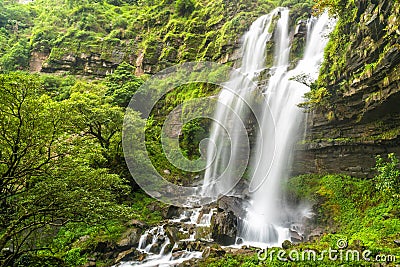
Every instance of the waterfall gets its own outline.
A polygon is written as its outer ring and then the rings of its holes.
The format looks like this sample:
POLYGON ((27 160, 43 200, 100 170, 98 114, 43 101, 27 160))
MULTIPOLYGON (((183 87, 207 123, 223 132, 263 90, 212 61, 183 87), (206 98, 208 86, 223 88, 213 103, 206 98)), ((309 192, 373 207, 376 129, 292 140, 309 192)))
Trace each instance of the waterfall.
MULTIPOLYGON (((242 154, 243 133, 233 131, 248 118, 250 111, 246 106, 257 91, 257 81, 261 73, 267 71, 265 66, 266 52, 266 45, 274 37, 275 50, 273 67, 269 71, 269 82, 262 90, 263 94, 258 104, 261 108, 259 127, 249 167, 251 180, 249 184, 250 204, 246 211, 246 217, 239 222, 241 243, 264 247, 272 245, 280 245, 284 240, 289 238, 289 227, 293 216, 285 207, 279 185, 287 178, 291 160, 291 153, 298 136, 305 132, 300 129, 305 115, 297 105, 303 101, 303 95, 310 89, 307 82, 317 79, 324 48, 328 40, 328 35, 333 26, 327 14, 323 14, 319 19, 309 19, 307 25, 308 32, 304 56, 295 69, 289 70, 290 39, 289 22, 289 10, 285 8, 277 8, 269 14, 258 18, 243 37, 242 59, 239 73, 233 72, 218 97, 219 103, 215 111, 215 121, 212 125, 210 140, 207 149, 207 165, 201 194, 216 199, 222 194, 228 194, 236 184, 234 166, 242 160, 242 154), (230 137, 227 133, 234 133, 230 137)), ((123 267, 140 266, 175 266, 189 259, 202 257, 202 252, 181 247, 182 243, 196 241, 204 229, 210 232, 212 216, 217 212, 217 208, 207 208, 184 209, 179 218, 168 220, 165 225, 157 226, 147 230, 140 238, 136 251, 145 254, 145 259, 122 262, 115 266, 123 267), (174 241, 167 233, 167 228, 174 226, 175 231, 186 237, 174 241)), ((201 239, 206 242, 212 242, 211 234, 201 239)))
POLYGON ((240 149, 242 143, 249 140, 242 137, 243 133, 236 133, 228 137, 226 128, 235 129, 248 115, 245 105, 256 89, 258 76, 261 71, 265 70, 266 45, 274 35, 274 64, 270 71, 270 77, 267 85, 263 90, 263 108, 260 116, 261 120, 256 142, 251 155, 249 169, 251 178, 249 186, 250 199, 250 205, 247 209, 246 218, 241 218, 241 239, 254 245, 279 244, 284 240, 289 238, 290 212, 286 211, 280 188, 282 183, 286 180, 291 163, 291 153, 299 135, 305 131, 300 129, 306 115, 296 106, 303 101, 303 96, 310 89, 308 82, 312 82, 318 77, 319 67, 323 57, 323 52, 328 40, 328 35, 334 25, 325 12, 319 19, 310 18, 307 23, 306 47, 303 58, 294 70, 289 70, 290 41, 289 24, 289 10, 285 8, 278 8, 269 14, 261 17, 254 22, 244 37, 241 66, 239 70, 243 75, 232 74, 226 86, 219 95, 219 102, 224 103, 217 106, 215 114, 216 122, 212 123, 210 141, 207 152, 207 166, 210 166, 205 173, 202 193, 215 199, 222 194, 228 194, 237 182, 235 174, 229 164, 238 164, 243 156, 240 149), (230 137, 230 144, 226 145, 227 138, 230 137), (234 118, 233 113, 240 115, 234 118))
MULTIPOLYGON (((243 158, 249 157, 241 152, 242 133, 237 131, 231 131, 225 128, 236 129, 240 129, 239 124, 246 119, 249 111, 246 106, 246 102, 251 96, 250 94, 256 87, 255 79, 258 75, 265 67, 265 53, 266 43, 271 39, 273 31, 273 22, 281 15, 278 24, 286 24, 281 21, 287 19, 288 15, 288 10, 284 8, 277 8, 269 14, 260 17, 252 24, 249 30, 244 36, 240 73, 236 72, 232 73, 230 79, 222 90, 219 96, 219 102, 223 104, 217 106, 215 113, 215 121, 211 127, 210 141, 207 150, 207 168, 205 172, 202 194, 215 199, 222 194, 227 194, 235 186, 236 180, 231 178, 235 174, 234 170, 243 158), (230 144, 226 144, 227 137, 230 137, 230 144), (233 132, 232 136, 227 136, 228 132, 233 132), (235 118, 239 115, 239 120, 235 118)), ((279 57, 278 61, 285 60, 279 57)))
POLYGON ((254 170, 249 191, 251 195, 251 205, 243 222, 241 232, 242 239, 251 243, 271 244, 280 245, 284 240, 289 238, 288 222, 291 215, 287 213, 281 193, 281 184, 287 179, 288 170, 291 165, 291 154, 298 135, 302 133, 301 123, 304 119, 304 113, 296 106, 303 101, 303 96, 310 89, 304 80, 313 81, 318 77, 319 67, 323 57, 323 52, 328 40, 327 36, 332 27, 332 23, 327 14, 323 14, 318 20, 309 20, 308 29, 313 29, 308 34, 304 56, 295 69, 288 71, 288 65, 289 36, 287 32, 287 25, 277 24, 279 34, 277 42, 276 54, 277 61, 271 72, 271 77, 267 86, 264 91, 266 96, 266 111, 272 114, 273 121, 270 116, 263 116, 257 140, 256 150, 251 165, 254 170), (272 149, 271 141, 274 137, 275 150, 272 149), (272 155, 271 151, 276 151, 272 155))

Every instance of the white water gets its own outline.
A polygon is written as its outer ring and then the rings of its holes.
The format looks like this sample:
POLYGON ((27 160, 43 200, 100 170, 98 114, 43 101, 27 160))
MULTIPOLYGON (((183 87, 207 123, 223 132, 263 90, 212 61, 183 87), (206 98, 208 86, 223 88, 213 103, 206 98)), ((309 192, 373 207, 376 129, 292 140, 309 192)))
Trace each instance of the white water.
POLYGON ((241 164, 242 160, 249 157, 243 149, 243 142, 246 142, 241 137, 247 133, 240 132, 242 122, 246 119, 248 112, 245 101, 251 97, 250 93, 255 89, 256 85, 253 81, 264 68, 266 44, 272 37, 272 32, 269 31, 274 20, 281 12, 288 15, 288 10, 284 8, 277 8, 272 12, 257 19, 251 26, 249 30, 244 36, 240 73, 236 72, 232 73, 230 79, 219 95, 219 102, 224 103, 217 106, 215 114, 216 122, 212 123, 210 141, 207 151, 207 166, 211 166, 205 170, 203 189, 202 194, 210 197, 214 199, 218 198, 221 194, 227 194, 234 186, 240 178, 235 172, 236 167, 241 164), (230 142, 230 146, 225 143, 229 136, 230 142), (226 135, 231 132, 231 136, 226 135))
MULTIPOLYGON (((178 248, 177 243, 172 247, 167 248, 171 241, 166 234, 164 228, 165 225, 160 225, 152 228, 146 231, 140 238, 137 250, 146 254, 145 260, 141 261, 122 262, 114 266, 117 267, 127 267, 138 266, 142 267, 159 266, 169 266, 181 263, 194 258, 201 258, 203 252, 195 251, 188 251, 186 250, 176 254, 172 253, 173 249, 178 248), (152 253, 151 251, 152 247, 160 243, 160 237, 162 241, 160 253, 152 253)), ((200 207, 192 210, 186 210, 181 214, 179 218, 170 220, 169 223, 179 223, 184 221, 184 224, 192 225, 195 227, 210 227, 211 223, 211 217, 217 209, 211 209, 206 213, 200 207)), ((195 241, 196 229, 191 235, 190 233, 189 238, 180 240, 181 241, 195 241)), ((189 234, 189 232, 182 227, 178 230, 184 234, 189 234)))
MULTIPOLYGON (((241 133, 230 136, 231 144, 223 146, 214 144, 223 144, 227 138, 226 134, 229 130, 224 129, 221 125, 235 129, 240 122, 236 122, 232 113, 240 114, 239 118, 245 118, 247 114, 244 107, 245 103, 239 100, 238 95, 246 100, 255 89, 256 84, 251 82, 256 80, 260 72, 265 69, 265 51, 266 43, 272 38, 272 33, 268 31, 274 20, 279 16, 275 32, 275 59, 268 85, 264 90, 265 94, 265 109, 257 141, 256 150, 251 163, 253 171, 250 186, 251 197, 250 206, 247 212, 247 217, 243 219, 240 237, 244 240, 244 244, 265 248, 272 245, 280 245, 284 240, 289 239, 288 215, 282 202, 282 197, 280 193, 280 184, 287 176, 287 169, 290 165, 290 156, 291 150, 296 140, 296 135, 300 132, 304 114, 296 105, 302 101, 304 93, 310 90, 307 86, 290 79, 296 75, 305 74, 309 75, 311 79, 316 79, 318 75, 318 69, 323 57, 323 50, 328 40, 327 36, 330 29, 330 21, 326 13, 318 19, 310 19, 308 25, 307 45, 303 59, 298 64, 294 70, 288 71, 290 46, 289 29, 289 11, 284 8, 278 8, 269 14, 261 17, 253 23, 248 33, 245 34, 242 55, 242 63, 239 71, 247 76, 245 80, 242 75, 233 73, 230 80, 226 86, 229 90, 222 89, 219 99, 224 105, 216 107, 216 117, 219 123, 213 123, 207 155, 208 163, 211 167, 205 173, 203 189, 203 194, 216 198, 221 194, 227 194, 237 181, 231 178, 233 169, 228 166, 240 162, 241 133), (271 112, 275 120, 271 120, 271 112), (275 150, 275 154, 270 153, 275 150)), ((171 248, 166 249, 171 242, 165 233, 163 226, 157 226, 145 232, 140 239, 138 250, 148 255, 142 262, 123 262, 117 265, 122 267, 141 266, 169 266, 181 263, 192 258, 201 258, 202 253, 185 251, 181 254, 173 254, 171 248), (163 241, 159 253, 151 253, 151 248, 158 242, 161 236, 163 241)), ((215 209, 203 214, 200 208, 183 212, 180 218, 170 221, 170 223, 178 223, 183 221, 187 224, 192 224, 198 227, 209 227, 215 209)), ((193 232, 188 238, 180 241, 192 241, 196 239, 193 232)), ((187 230, 180 228, 181 233, 188 234, 187 230)), ((176 243, 172 249, 177 247, 176 243)))
POLYGON ((245 243, 256 244, 280 245, 286 239, 290 239, 288 225, 290 214, 286 213, 280 188, 282 183, 286 180, 291 162, 291 153, 295 143, 297 135, 302 132, 301 123, 304 118, 304 113, 296 106, 303 101, 304 94, 309 91, 309 87, 292 79, 299 75, 306 75, 312 80, 317 79, 320 64, 323 58, 323 52, 328 40, 327 35, 331 29, 332 23, 327 14, 323 14, 317 21, 310 19, 307 28, 312 30, 309 34, 304 56, 295 69, 288 72, 288 60, 289 40, 287 21, 281 20, 282 24, 277 25, 279 33, 276 43, 276 65, 272 70, 272 74, 267 87, 264 91, 266 95, 266 112, 271 112, 273 120, 268 116, 263 117, 257 142, 255 156, 251 164, 254 171, 250 185, 251 199, 251 206, 244 221, 241 236, 245 241, 245 243), (270 143, 274 137, 275 143, 270 143))

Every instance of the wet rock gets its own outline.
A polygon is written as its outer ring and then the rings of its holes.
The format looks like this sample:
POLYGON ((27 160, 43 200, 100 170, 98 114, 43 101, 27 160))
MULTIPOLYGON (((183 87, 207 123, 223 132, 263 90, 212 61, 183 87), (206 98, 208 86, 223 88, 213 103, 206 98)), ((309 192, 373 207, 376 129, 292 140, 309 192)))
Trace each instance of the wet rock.
POLYGON ((225 255, 226 253, 227 252, 223 249, 219 247, 220 248, 212 248, 210 249, 210 253, 209 255, 213 257, 221 257, 225 255))
POLYGON ((121 261, 131 261, 135 259, 140 253, 138 253, 138 251, 134 248, 132 248, 126 251, 122 251, 124 252, 119 253, 115 260, 115 263, 117 263, 121 261))
POLYGON ((189 218, 184 218, 179 221, 183 222, 190 222, 191 219, 189 218))
POLYGON ((185 253, 185 251, 179 251, 172 253, 172 260, 180 259, 185 253))
POLYGON ((94 252, 105 253, 114 250, 114 244, 112 242, 106 241, 101 241, 97 243, 95 247, 94 252))
POLYGON ((164 249, 164 253, 163 254, 165 255, 171 252, 173 248, 174 244, 170 243, 166 245, 164 249))
POLYGON ((282 248, 284 249, 288 249, 292 247, 293 245, 289 240, 285 240, 282 244, 282 248))
POLYGON ((186 249, 189 251, 203 251, 204 247, 204 243, 200 241, 191 241, 193 242, 189 242, 186 249))
POLYGON ((290 234, 291 243, 292 242, 297 243, 302 242, 304 238, 302 238, 304 237, 297 232, 292 230, 289 230, 290 234))
POLYGON ((318 227, 314 229, 310 232, 310 233, 307 238, 308 241, 315 241, 319 239, 322 235, 323 233, 323 229, 319 227, 318 227))
POLYGON ((159 254, 162 248, 160 244, 159 243, 155 243, 151 246, 150 251, 150 252, 155 254, 159 254))
POLYGON ((144 230, 139 228, 130 228, 124 233, 121 240, 117 243, 118 247, 122 248, 123 249, 127 249, 131 247, 137 247, 139 243, 140 238, 143 233, 144 230))
POLYGON ((232 196, 224 196, 219 199, 217 203, 218 207, 218 209, 226 211, 230 211, 237 217, 244 218, 246 214, 244 207, 245 205, 244 201, 241 198, 232 196))
POLYGON ((152 243, 153 237, 154 236, 150 233, 149 233, 146 238, 145 242, 145 246, 146 246, 152 243))
POLYGON ((89 267, 96 266, 96 261, 89 260, 88 262, 83 265, 83 267, 89 267))
POLYGON ((209 227, 196 227, 195 232, 195 239, 205 240, 209 240, 211 237, 211 228, 209 227))
POLYGON ((176 206, 171 205, 169 206, 168 206, 167 210, 163 212, 164 218, 169 219, 178 218, 180 215, 182 211, 180 210, 182 209, 176 206))
POLYGON ((173 226, 166 226, 165 229, 165 233, 169 239, 172 244, 174 244, 178 241, 179 241, 178 233, 179 231, 177 227, 173 226))
POLYGON ((237 218, 232 211, 227 212, 223 211, 224 212, 219 212, 213 215, 211 221, 211 236, 216 243, 226 246, 234 244, 236 239, 238 219, 237 218))
POLYGON ((300 37, 304 37, 307 33, 307 21, 301 20, 300 20, 297 25, 295 31, 294 37, 296 38, 300 37))
POLYGON ((210 247, 206 247, 203 251, 202 256, 202 258, 207 258, 209 256, 211 251, 210 247))

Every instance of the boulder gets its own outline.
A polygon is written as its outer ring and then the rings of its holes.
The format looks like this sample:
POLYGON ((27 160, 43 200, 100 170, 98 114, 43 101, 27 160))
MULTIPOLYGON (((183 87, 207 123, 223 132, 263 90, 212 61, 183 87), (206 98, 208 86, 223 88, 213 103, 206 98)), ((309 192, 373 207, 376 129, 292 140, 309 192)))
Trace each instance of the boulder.
POLYGON ((139 228, 130 228, 124 233, 121 239, 117 244, 118 247, 124 249, 128 249, 132 247, 137 247, 139 243, 140 238, 143 233, 143 230, 139 228))
POLYGON ((181 210, 182 209, 176 206, 170 205, 167 209, 163 211, 163 217, 167 219, 179 218, 180 216, 181 210))
POLYGON ((237 232, 237 228, 238 220, 232 211, 221 211, 223 212, 218 212, 212 216, 211 223, 211 236, 213 240, 217 243, 225 246, 232 245, 235 243, 237 232))
POLYGON ((115 260, 115 264, 116 263, 123 261, 131 261, 137 258, 140 254, 135 248, 131 248, 131 249, 124 251, 118 254, 118 255, 115 260))
POLYGON ((285 240, 282 244, 282 248, 284 249, 288 249, 292 247, 293 245, 289 240, 285 240))
POLYGON ((231 211, 235 216, 240 218, 244 218, 246 214, 246 212, 244 208, 246 205, 242 199, 238 197, 232 196, 223 196, 218 200, 217 204, 219 210, 223 210, 228 212, 231 211))

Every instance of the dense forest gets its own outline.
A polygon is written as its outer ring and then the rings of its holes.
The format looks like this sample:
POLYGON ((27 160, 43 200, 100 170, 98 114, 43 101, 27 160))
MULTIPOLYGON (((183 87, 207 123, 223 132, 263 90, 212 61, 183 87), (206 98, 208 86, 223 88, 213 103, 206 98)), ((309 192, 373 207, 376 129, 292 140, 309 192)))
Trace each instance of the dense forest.
MULTIPOLYGON (((213 1, 197 0, 36 0, 32 1, 0 0, 0 266, 108 266, 129 261, 142 262, 146 256, 137 249, 144 231, 163 224, 169 238, 177 244, 171 251, 199 251, 202 257, 181 261, 179 266, 393 266, 400 262, 400 170, 399 161, 400 111, 399 107, 400 25, 400 2, 396 0, 373 1, 329 0, 217 0, 213 1), (310 232, 307 240, 285 241, 281 247, 288 253, 291 249, 321 251, 335 247, 339 240, 345 240, 349 250, 370 251, 371 259, 379 255, 393 256, 380 261, 333 261, 325 258, 321 261, 283 261, 274 254, 270 261, 259 259, 256 247, 236 248, 225 247, 223 242, 203 241, 208 233, 217 241, 233 213, 224 208, 222 201, 210 205, 217 210, 209 228, 204 227, 192 243, 178 243, 183 238, 168 220, 176 219, 184 209, 163 203, 151 197, 139 187, 130 173, 125 161, 122 142, 123 122, 127 115, 133 125, 144 125, 147 151, 156 170, 175 185, 188 185, 201 181, 203 172, 188 172, 175 167, 164 154, 160 138, 162 125, 171 110, 188 100, 217 95, 222 88, 215 85, 197 83, 180 86, 161 99, 146 122, 139 112, 126 112, 130 99, 152 75, 168 67, 191 61, 212 61, 236 67, 240 58, 241 38, 254 20, 280 6, 290 7, 290 25, 295 28, 313 15, 318 16, 326 10, 337 21, 325 51, 318 79, 310 84, 311 90, 300 105, 308 114, 309 132, 299 143, 291 178, 283 186, 289 203, 311 203, 314 215, 307 223, 310 232)), ((199 142, 210 135, 210 119, 197 119, 180 126, 179 146, 187 159, 200 158, 199 142)), ((293 38, 290 50, 291 69, 303 55, 305 36, 293 38)), ((143 163, 143 151, 137 151, 133 164, 139 168, 143 163)), ((266 67, 272 67, 273 58, 266 57, 266 67)), ((265 47, 270 52, 275 49, 272 42, 265 47)), ((267 79, 269 75, 260 75, 260 79, 267 79)))

